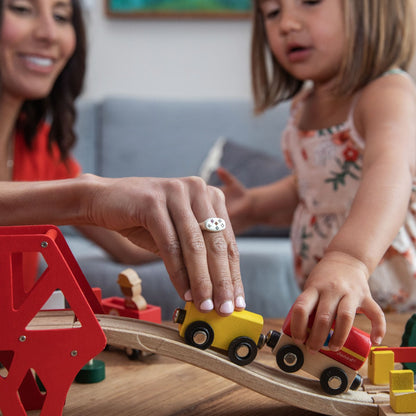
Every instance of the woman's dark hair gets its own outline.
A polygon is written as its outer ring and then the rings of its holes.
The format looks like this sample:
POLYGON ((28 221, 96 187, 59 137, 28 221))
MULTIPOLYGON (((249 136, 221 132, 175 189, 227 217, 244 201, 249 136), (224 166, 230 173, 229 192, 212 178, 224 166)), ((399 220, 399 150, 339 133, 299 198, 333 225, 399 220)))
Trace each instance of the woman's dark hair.
MULTIPOLYGON (((74 131, 74 124, 76 117, 75 100, 82 91, 86 67, 86 39, 85 28, 80 4, 79 0, 71 0, 73 8, 73 14, 72 21, 76 37, 76 44, 74 52, 61 73, 58 77, 49 96, 43 99, 31 100, 26 100, 22 107, 21 113, 16 126, 17 130, 23 134, 26 145, 30 148, 36 135, 37 129, 41 123, 48 117, 51 121, 51 126, 49 138, 49 144, 56 143, 60 150, 63 161, 67 158, 70 148, 74 145, 76 138, 74 131)), ((0 0, 0 5, 4 2, 0 0)))

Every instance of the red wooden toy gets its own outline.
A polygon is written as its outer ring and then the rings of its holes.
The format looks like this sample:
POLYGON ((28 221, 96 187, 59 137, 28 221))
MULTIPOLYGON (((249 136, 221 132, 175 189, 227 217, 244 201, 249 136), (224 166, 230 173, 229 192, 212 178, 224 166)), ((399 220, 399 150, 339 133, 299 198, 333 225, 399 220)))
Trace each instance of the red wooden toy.
MULTIPOLYGON (((50 225, 30 226, 0 227, 0 269, 2 273, 0 279, 0 361, 7 371, 5 376, 0 378, 0 408, 4 416, 18 416, 27 414, 24 410, 41 409, 41 416, 55 416, 62 413, 68 389, 81 368, 101 351, 106 346, 106 338, 94 314, 102 313, 102 309, 58 228, 50 225), (60 324, 53 328, 37 327, 34 319, 42 307, 56 289, 61 289, 73 312, 73 323, 65 326, 60 324), (23 288, 23 259, 25 253, 41 253, 48 266, 32 287, 28 289, 23 288), (46 391, 46 395, 41 393, 34 379, 33 370, 37 374, 46 391)), ((41 313, 51 313, 49 310, 41 313)))

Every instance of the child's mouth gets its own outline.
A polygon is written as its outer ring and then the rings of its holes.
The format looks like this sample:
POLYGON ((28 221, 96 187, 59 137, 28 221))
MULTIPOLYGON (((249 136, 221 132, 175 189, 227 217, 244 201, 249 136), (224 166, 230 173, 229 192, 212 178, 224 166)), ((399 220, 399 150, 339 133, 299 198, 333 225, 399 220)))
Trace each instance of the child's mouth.
POLYGON ((302 61, 308 57, 310 52, 310 48, 301 46, 293 46, 288 49, 288 56, 290 61, 293 62, 297 62, 302 61))

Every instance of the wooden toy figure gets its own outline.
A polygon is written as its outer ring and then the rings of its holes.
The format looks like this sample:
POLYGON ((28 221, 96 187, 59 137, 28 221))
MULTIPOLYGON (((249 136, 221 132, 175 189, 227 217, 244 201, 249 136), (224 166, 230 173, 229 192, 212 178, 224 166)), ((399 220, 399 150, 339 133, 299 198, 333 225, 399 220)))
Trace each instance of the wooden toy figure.
POLYGON ((137 272, 130 268, 123 270, 119 275, 117 283, 118 283, 123 294, 125 298, 125 307, 131 309, 142 310, 146 310, 147 306, 147 303, 145 299, 142 295, 142 287, 141 283, 142 281, 138 275, 137 272))

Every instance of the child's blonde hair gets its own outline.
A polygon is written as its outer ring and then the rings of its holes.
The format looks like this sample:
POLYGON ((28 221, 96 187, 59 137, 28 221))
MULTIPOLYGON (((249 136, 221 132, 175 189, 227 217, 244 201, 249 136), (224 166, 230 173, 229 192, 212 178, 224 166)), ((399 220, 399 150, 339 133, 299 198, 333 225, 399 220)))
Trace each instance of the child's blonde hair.
MULTIPOLYGON (((344 23, 347 42, 345 57, 342 63, 334 93, 341 95, 354 93, 391 68, 396 67, 407 70, 414 52, 415 32, 413 28, 414 22, 414 7, 411 0, 342 0, 344 11, 344 23)), ((302 87, 304 82, 293 77, 277 62, 269 48, 262 14, 259 6, 260 0, 254 0, 251 57, 252 88, 256 113, 260 113, 282 101, 292 98, 302 87)))

